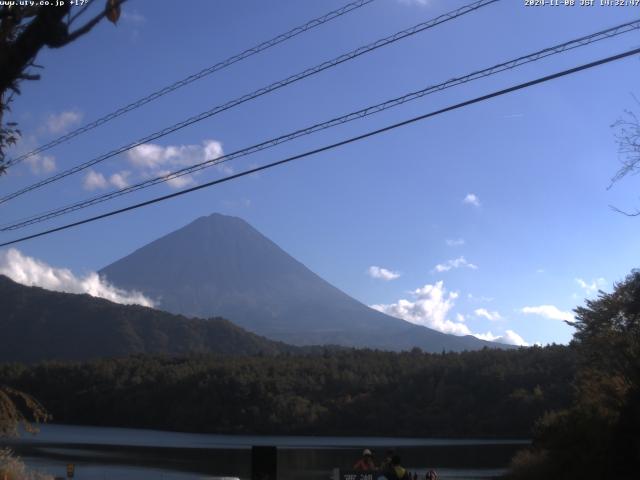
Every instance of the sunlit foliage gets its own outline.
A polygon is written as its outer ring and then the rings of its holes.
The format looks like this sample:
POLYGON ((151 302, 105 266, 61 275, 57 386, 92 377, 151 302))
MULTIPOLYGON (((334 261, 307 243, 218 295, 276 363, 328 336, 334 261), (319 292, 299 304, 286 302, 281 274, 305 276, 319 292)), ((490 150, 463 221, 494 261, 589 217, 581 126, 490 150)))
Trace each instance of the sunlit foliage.
POLYGON ((637 478, 640 467, 640 271, 634 271, 610 293, 601 292, 596 300, 587 300, 585 306, 576 309, 577 330, 572 344, 578 355, 578 369, 574 385, 573 403, 570 408, 547 414, 538 422, 533 450, 514 460, 514 477, 529 478, 533 471, 540 470, 548 474, 546 478, 567 479, 590 477, 624 479, 637 478))
POLYGON ((38 423, 46 421, 49 417, 43 406, 31 396, 25 393, 6 386, 0 386, 0 436, 14 436, 18 435, 20 427, 29 432, 35 431, 38 423))

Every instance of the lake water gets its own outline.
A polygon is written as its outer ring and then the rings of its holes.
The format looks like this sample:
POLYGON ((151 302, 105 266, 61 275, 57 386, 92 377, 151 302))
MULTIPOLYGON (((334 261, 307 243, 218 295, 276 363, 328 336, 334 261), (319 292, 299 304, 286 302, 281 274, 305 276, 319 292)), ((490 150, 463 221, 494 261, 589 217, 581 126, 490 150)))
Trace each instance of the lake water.
POLYGON ((250 479, 251 446, 278 446, 279 480, 328 480, 334 467, 349 469, 357 459, 363 448, 371 448, 379 461, 387 448, 394 448, 402 458, 405 467, 422 475, 428 469, 435 469, 442 479, 459 479, 494 478, 500 476, 514 453, 529 443, 525 440, 353 437, 267 436, 195 434, 147 430, 59 425, 44 425, 36 436, 25 434, 19 439, 8 444, 29 466, 60 477, 65 476, 67 463, 75 464, 75 480, 140 480, 144 479, 177 480, 213 479, 223 477, 237 477, 243 480, 250 479))

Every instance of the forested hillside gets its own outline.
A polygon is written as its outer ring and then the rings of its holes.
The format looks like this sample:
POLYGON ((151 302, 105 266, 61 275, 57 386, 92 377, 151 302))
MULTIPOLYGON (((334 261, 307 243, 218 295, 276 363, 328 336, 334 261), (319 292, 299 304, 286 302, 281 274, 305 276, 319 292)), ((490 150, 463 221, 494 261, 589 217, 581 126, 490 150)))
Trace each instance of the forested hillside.
POLYGON ((53 292, 39 288, 20 285, 0 274, 0 361, 35 362, 45 360, 84 360, 105 357, 125 356, 136 353, 157 353, 176 354, 199 353, 219 353, 237 355, 264 353, 273 354, 297 349, 279 342, 275 342, 246 331, 223 318, 201 319, 192 319, 141 306, 121 305, 87 295, 81 295, 53 292))
POLYGON ((294 434, 335 434, 413 436, 530 436, 535 419, 547 411, 567 407, 570 399, 569 386, 574 374, 574 353, 569 347, 551 346, 508 351, 486 349, 478 352, 429 354, 416 350, 403 353, 357 350, 304 355, 255 356, 237 358, 205 356, 176 359, 146 356, 81 363, 48 363, 32 366, 5 364, 0 367, 2 381, 34 395, 49 409, 55 422, 208 432, 294 434))

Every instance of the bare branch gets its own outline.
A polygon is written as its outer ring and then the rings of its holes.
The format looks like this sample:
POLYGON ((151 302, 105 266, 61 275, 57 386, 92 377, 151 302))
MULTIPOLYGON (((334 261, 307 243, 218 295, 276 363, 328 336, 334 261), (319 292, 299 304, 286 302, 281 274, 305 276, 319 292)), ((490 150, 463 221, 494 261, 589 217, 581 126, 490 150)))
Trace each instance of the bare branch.
POLYGON ((114 5, 108 6, 99 14, 94 17, 84 25, 78 29, 73 32, 68 34, 66 40, 59 45, 54 46, 57 48, 65 45, 75 40, 81 36, 89 32, 113 9, 117 8, 128 0, 117 0, 114 5))
POLYGON ((609 205, 609 208, 616 212, 629 217, 635 217, 640 216, 640 210, 636 209, 636 211, 634 212, 630 212, 624 211, 612 205, 609 205))
POLYGON ((92 4, 91 2, 87 2, 84 6, 81 7, 77 13, 72 16, 71 17, 67 24, 69 26, 71 26, 74 21, 84 13, 86 12, 86 11, 92 4))
POLYGON ((24 73, 17 77, 21 80, 40 80, 41 76, 38 74, 32 74, 24 73))
POLYGON ((41 76, 29 72, 31 67, 42 68, 34 64, 35 58, 43 47, 59 48, 68 44, 89 32, 105 17, 115 24, 120 13, 120 6, 127 0, 106 0, 105 8, 98 14, 75 31, 69 33, 70 25, 88 11, 88 7, 95 2, 88 2, 71 16, 71 2, 61 2, 59 6, 48 5, 36 6, 37 2, 32 5, 8 6, 0 6, 0 176, 6 169, 3 165, 5 158, 5 148, 15 144, 20 134, 19 130, 8 124, 3 124, 3 114, 9 111, 9 104, 15 94, 20 94, 20 83, 25 80, 38 80, 41 76))
MULTIPOLYGON (((611 189, 614 184, 626 176, 640 172, 640 120, 635 112, 631 110, 625 110, 624 116, 617 120, 611 127, 616 129, 615 138, 618 145, 618 152, 621 157, 622 166, 612 178, 607 189, 611 189)), ((640 108, 640 102, 636 96, 631 94, 635 102, 640 108)))

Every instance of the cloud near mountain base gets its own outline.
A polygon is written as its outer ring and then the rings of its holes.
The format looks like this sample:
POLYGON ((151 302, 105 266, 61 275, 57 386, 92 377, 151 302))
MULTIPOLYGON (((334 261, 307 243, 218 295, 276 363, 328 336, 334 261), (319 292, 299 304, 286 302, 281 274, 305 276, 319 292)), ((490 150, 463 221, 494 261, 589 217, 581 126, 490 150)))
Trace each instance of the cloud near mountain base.
MULTIPOLYGON (((433 284, 427 284, 411 292, 412 299, 399 299, 396 303, 370 305, 371 308, 391 316, 444 333, 462 336, 467 335, 472 335, 480 339, 484 340, 513 345, 527 346, 528 344, 522 337, 512 330, 508 330, 502 335, 494 335, 490 332, 484 333, 473 333, 469 327, 464 321, 464 316, 458 314, 455 320, 448 318, 451 311, 455 305, 455 301, 460 295, 456 292, 448 292, 444 286, 443 281, 438 281, 433 284)), ((496 317, 498 312, 492 312, 496 317)))
POLYGON ((18 249, 10 249, 0 253, 0 274, 8 277, 18 283, 29 286, 37 286, 49 290, 68 293, 81 294, 87 294, 121 304, 136 304, 148 307, 154 307, 154 302, 141 293, 133 291, 131 292, 120 289, 108 283, 95 272, 91 272, 82 277, 75 276, 70 270, 52 267, 34 258, 24 255, 18 249))
POLYGON ((493 335, 490 331, 484 334, 475 334, 476 337, 482 340, 490 341, 500 343, 512 345, 525 346, 529 346, 528 342, 527 342, 518 334, 512 330, 506 330, 503 335, 493 335))

